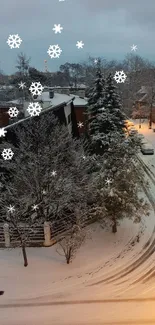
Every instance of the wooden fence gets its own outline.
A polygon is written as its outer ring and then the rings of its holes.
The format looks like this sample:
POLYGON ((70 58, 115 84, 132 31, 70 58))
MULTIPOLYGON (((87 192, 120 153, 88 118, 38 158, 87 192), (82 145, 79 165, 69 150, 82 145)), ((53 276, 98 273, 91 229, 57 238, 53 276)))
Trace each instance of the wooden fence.
MULTIPOLYGON (((54 244, 64 236, 66 232, 70 230, 71 226, 72 227, 70 223, 66 224, 53 222, 51 225, 49 222, 43 222, 45 223, 41 225, 36 227, 30 231, 29 227, 27 225, 27 238, 26 245, 30 247, 45 246, 50 246, 54 244)), ((20 244, 20 239, 16 230, 10 227, 9 224, 0 223, 0 248, 7 247, 19 247, 21 243, 20 244)), ((89 218, 85 218, 83 224, 86 225, 95 221, 95 220, 89 218)), ((25 227, 26 229, 26 225, 19 225, 24 228, 24 235, 26 234, 25 227)))

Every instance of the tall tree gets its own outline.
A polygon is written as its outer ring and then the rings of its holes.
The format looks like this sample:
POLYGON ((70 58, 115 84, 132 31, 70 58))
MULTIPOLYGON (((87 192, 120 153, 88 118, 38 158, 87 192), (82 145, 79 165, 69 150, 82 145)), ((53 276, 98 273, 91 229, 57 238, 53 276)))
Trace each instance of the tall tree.
POLYGON ((119 97, 117 89, 114 83, 112 74, 110 73, 106 80, 105 95, 105 108, 108 108, 109 111, 112 116, 110 117, 112 118, 115 125, 117 131, 122 133, 123 131, 124 133, 125 123, 124 125, 125 115, 122 110, 122 106, 120 97, 119 97))
POLYGON ((18 70, 12 79, 11 83, 13 84, 15 88, 14 90, 16 99, 21 99, 21 103, 23 104, 24 100, 29 99, 30 95, 29 88, 28 89, 29 83, 29 68, 30 58, 27 58, 25 54, 21 52, 18 56, 17 59, 17 63, 16 67, 18 70), (23 88, 18 85, 21 83, 21 82, 25 84, 23 88))
POLYGON ((97 116, 102 114, 102 109, 104 105, 105 87, 105 81, 102 75, 100 66, 100 62, 98 62, 96 73, 96 78, 93 87, 90 88, 88 98, 88 104, 86 112, 87 122, 87 134, 89 139, 90 145, 90 151, 96 153, 97 155, 100 151, 101 141, 100 142, 99 136, 94 142, 94 137, 98 136, 98 132, 99 132, 97 116))
POLYGON ((18 56, 17 59, 17 63, 16 68, 18 69, 19 73, 23 79, 25 77, 28 75, 29 64, 31 59, 26 57, 26 55, 25 54, 21 52, 18 56))
POLYGON ((69 135, 67 127, 59 124, 57 120, 50 111, 47 115, 44 111, 40 116, 29 119, 10 127, 13 135, 13 130, 16 137, 15 142, 16 146, 11 145, 8 141, 3 141, 1 145, 1 151, 11 148, 14 153, 12 160, 4 160, 0 157, 1 167, 8 171, 9 175, 3 172, 1 177, 3 189, 0 199, 0 206, 2 210, 3 219, 5 219, 6 209, 11 205, 15 206, 16 211, 15 215, 9 216, 8 223, 15 223, 16 230, 19 223, 32 217, 32 207, 36 205, 36 220, 49 221, 53 226, 53 222, 58 225, 64 225, 64 231, 66 223, 72 222, 74 225, 74 215, 78 207, 82 217, 89 217, 89 212, 91 208, 90 200, 95 201, 94 197, 95 195, 94 187, 93 175, 89 173, 92 164, 91 157, 83 157, 83 149, 80 142, 72 139, 71 135, 69 135))
POLYGON ((149 211, 149 207, 146 201, 141 197, 140 193, 143 187, 147 189, 148 185, 145 179, 143 170, 137 158, 137 152, 140 144, 140 140, 135 136, 129 137, 128 139, 122 140, 121 134, 117 133, 111 142, 111 146, 108 152, 105 153, 104 156, 102 169, 99 176, 99 196, 102 203, 104 207, 104 212, 101 216, 101 220, 104 225, 111 226, 113 233, 117 232, 117 227, 119 223, 123 218, 127 218, 132 220, 135 222, 139 222, 142 220, 143 216, 147 215, 149 211))
POLYGON ((125 124, 124 125, 125 116, 122 111, 122 107, 120 101, 120 99, 113 81, 112 75, 110 73, 106 81, 106 86, 104 81, 99 66, 96 73, 98 77, 95 82, 95 87, 90 89, 90 96, 88 102, 88 108, 87 112, 88 116, 88 122, 90 141, 90 145, 91 151, 97 154, 103 155, 103 154, 110 146, 111 139, 116 136, 114 134, 118 132, 125 136, 124 132, 125 124))

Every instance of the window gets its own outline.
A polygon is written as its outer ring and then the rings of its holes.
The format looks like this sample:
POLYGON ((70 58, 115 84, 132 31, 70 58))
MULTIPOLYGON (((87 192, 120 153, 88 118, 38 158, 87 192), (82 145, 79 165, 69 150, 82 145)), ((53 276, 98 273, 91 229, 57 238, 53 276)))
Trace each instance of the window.
POLYGON ((67 118, 67 123, 70 124, 71 122, 71 114, 69 114, 67 118))

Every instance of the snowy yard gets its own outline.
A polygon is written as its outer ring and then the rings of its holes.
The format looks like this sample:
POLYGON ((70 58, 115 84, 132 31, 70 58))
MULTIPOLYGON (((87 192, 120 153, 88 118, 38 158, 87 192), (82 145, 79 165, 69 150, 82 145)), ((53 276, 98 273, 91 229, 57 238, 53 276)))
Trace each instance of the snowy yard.
MULTIPOLYGON (((0 289, 5 291, 4 295, 0 297, 0 303, 1 325, 32 325, 70 324, 74 325, 85 324, 89 325, 94 324, 123 324, 151 324, 149 321, 155 316, 154 305, 155 301, 151 301, 154 297, 155 286, 154 279, 155 273, 154 268, 155 258, 154 254, 155 246, 155 218, 153 208, 149 217, 143 217, 141 224, 134 224, 129 220, 124 219, 118 228, 118 232, 114 234, 101 228, 98 223, 91 226, 93 231, 92 238, 88 240, 79 250, 76 257, 71 264, 67 265, 64 256, 60 256, 56 251, 58 245, 48 248, 27 248, 29 266, 24 269, 22 254, 20 248, 12 249, 0 249, 0 259, 1 263, 0 274, 1 285, 0 289), (122 298, 121 302, 117 301, 122 298)), ((139 131, 137 120, 136 127, 140 133, 144 134, 148 141, 155 147, 155 133, 148 129, 148 123, 143 123, 139 131)), ((142 159, 151 169, 154 173, 155 165, 155 157, 141 155, 142 159)), ((154 197, 155 185, 151 183, 151 192, 154 197)))
MULTIPOLYGON (((20 325, 35 324, 39 325, 61 324, 68 324, 72 319, 72 324, 94 324, 92 320, 97 321, 112 319, 115 315, 115 321, 120 314, 119 310, 120 306, 113 312, 111 312, 111 307, 96 304, 93 308, 96 312, 92 314, 92 308, 91 305, 83 305, 59 306, 50 307, 48 304, 61 301, 66 302, 66 301, 106 299, 147 297, 153 296, 154 290, 154 280, 143 283, 140 279, 142 275, 144 279, 151 273, 154 257, 149 251, 154 238, 153 230, 155 222, 153 211, 149 218, 144 218, 142 224, 133 224, 132 221, 124 220, 118 229, 116 234, 109 233, 96 224, 92 226, 93 230, 92 238, 81 248, 76 257, 70 265, 66 264, 64 257, 57 254, 56 250, 56 246, 49 248, 27 248, 28 256, 29 266, 24 268, 20 249, 4 250, 0 250, 0 254, 1 266, 0 270, 1 288, 6 293, 0 298, 1 324, 6 325, 20 325), (150 244, 144 248, 144 246, 150 238, 150 244), (12 304, 16 304, 16 308, 10 308, 12 304), (30 304, 34 307, 26 307, 26 304, 30 304), (83 313, 78 312, 80 307, 83 313), (137 242, 137 234, 140 238, 137 242), (106 310, 106 314, 103 314, 103 310, 106 310), (47 305, 42 308, 41 304, 47 305)), ((125 312, 121 319, 126 319, 127 314, 125 312)), ((127 307, 124 305, 124 312, 127 307)), ((138 310, 142 312, 141 308, 134 311, 138 310)))

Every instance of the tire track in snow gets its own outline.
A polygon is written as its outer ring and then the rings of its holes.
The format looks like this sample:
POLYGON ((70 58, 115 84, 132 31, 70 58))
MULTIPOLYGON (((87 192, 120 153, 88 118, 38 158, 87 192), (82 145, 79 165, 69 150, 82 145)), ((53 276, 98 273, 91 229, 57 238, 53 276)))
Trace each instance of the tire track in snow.
MULTIPOLYGON (((103 283, 112 283, 128 275, 132 272, 134 271, 146 261, 148 260, 151 255, 155 252, 155 239, 153 240, 153 238, 155 235, 155 226, 154 229, 150 238, 143 247, 142 254, 139 258, 127 267, 113 275, 89 285, 86 286, 92 286, 97 285, 103 283), (146 248, 147 248, 145 252, 143 254, 143 250, 146 248), (151 243, 152 239, 153 241, 152 244, 151 243)), ((144 162, 138 157, 137 157, 143 168, 145 172, 151 180, 154 185, 155 185, 155 181, 152 176, 151 173, 151 171, 148 166, 146 166, 144 162)), ((145 188, 142 185, 142 187, 152 206, 154 211, 155 211, 155 201, 153 197, 150 192, 145 188)), ((136 283, 143 281, 152 271, 148 270, 145 274, 143 274, 140 278, 136 280, 136 283)), ((120 285, 126 281, 122 281, 122 282, 118 284, 120 285)), ((150 277, 152 276, 151 274, 150 277)))
POLYGON ((69 305, 75 305, 94 304, 98 304, 117 303, 138 303, 138 302, 142 303, 155 302, 155 297, 152 297, 148 298, 125 298, 105 299, 79 300, 73 300, 65 301, 67 300, 62 301, 40 302, 36 303, 32 302, 26 303, 16 303, 4 304, 0 304, 0 309, 9 308, 14 308, 33 307, 50 306, 69 305))
POLYGON ((155 251, 155 238, 152 243, 143 255, 140 257, 134 262, 123 270, 122 270, 116 274, 113 275, 104 279, 87 286, 92 286, 97 285, 103 283, 111 283, 124 277, 127 275, 128 275, 135 270, 147 260, 155 251))

